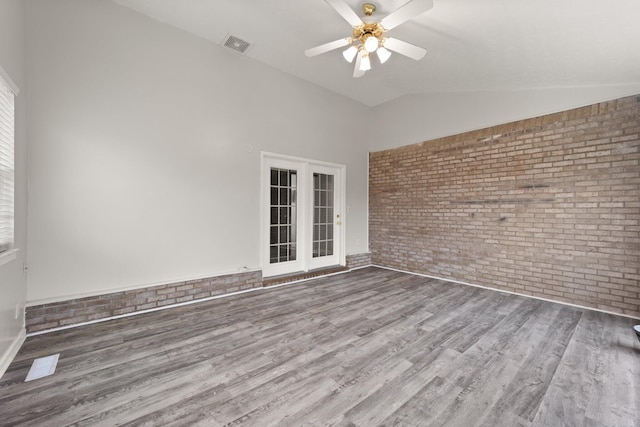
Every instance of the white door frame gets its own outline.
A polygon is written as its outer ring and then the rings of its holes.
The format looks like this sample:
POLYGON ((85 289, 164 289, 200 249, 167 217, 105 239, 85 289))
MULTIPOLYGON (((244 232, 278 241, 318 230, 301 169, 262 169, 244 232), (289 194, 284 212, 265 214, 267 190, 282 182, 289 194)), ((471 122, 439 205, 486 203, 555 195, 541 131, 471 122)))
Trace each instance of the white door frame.
POLYGON ((345 242, 345 232, 346 220, 345 216, 346 196, 346 166, 337 164, 261 151, 260 192, 260 212, 261 234, 260 263, 264 277, 268 277, 300 271, 305 272, 311 269, 327 266, 313 261, 311 253, 313 214, 313 186, 312 173, 316 171, 321 173, 331 170, 336 172, 334 219, 335 234, 334 253, 338 256, 334 258, 339 265, 346 265, 345 242), (270 235, 270 220, 266 202, 270 200, 270 183, 269 179, 271 167, 294 169, 298 171, 298 195, 297 204, 299 233, 297 233, 297 257, 295 261, 274 264, 270 264, 268 248, 270 235))

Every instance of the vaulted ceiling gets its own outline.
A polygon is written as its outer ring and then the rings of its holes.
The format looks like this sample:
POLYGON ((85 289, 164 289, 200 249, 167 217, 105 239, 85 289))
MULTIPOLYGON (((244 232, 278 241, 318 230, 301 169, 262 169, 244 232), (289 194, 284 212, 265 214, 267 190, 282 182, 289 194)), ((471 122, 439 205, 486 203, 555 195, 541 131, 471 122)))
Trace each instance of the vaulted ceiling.
MULTIPOLYGON (((389 36, 426 48, 429 53, 418 62, 395 53, 384 65, 372 60, 373 69, 360 78, 352 78, 353 66, 344 60, 339 49, 311 58, 304 56, 305 49, 351 35, 351 26, 324 0, 282 0, 262 1, 240 0, 113 0, 118 3, 165 23, 209 40, 218 47, 230 34, 252 43, 245 56, 373 107, 405 94, 589 87, 640 83, 640 0, 434 0, 434 8, 388 32, 389 36)), ((406 0, 373 0, 378 9, 372 18, 379 19, 406 3, 406 0)), ((361 16, 361 0, 344 0, 361 16)))

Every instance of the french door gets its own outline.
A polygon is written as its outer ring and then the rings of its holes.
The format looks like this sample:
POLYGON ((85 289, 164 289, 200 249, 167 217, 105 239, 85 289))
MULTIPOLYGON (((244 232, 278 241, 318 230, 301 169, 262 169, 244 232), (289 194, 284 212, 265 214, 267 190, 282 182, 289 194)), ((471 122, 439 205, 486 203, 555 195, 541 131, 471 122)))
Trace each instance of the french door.
POLYGON ((265 277, 304 271, 335 265, 344 264, 343 235, 343 214, 342 210, 344 191, 343 184, 344 166, 264 153, 262 159, 262 221, 263 273, 265 277))

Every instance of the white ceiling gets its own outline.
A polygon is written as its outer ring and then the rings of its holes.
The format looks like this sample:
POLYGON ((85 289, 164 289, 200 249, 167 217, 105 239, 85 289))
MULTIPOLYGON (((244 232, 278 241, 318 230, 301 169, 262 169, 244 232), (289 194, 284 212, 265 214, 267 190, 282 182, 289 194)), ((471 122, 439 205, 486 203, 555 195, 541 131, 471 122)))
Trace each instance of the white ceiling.
MULTIPOLYGON (((230 34, 253 43, 246 56, 372 107, 405 94, 587 87, 640 83, 640 0, 435 0, 433 9, 386 33, 391 36, 428 49, 425 59, 417 61, 395 54, 383 66, 372 60, 373 69, 357 80, 352 77, 353 66, 341 57, 342 48, 310 59, 303 54, 305 49, 351 35, 351 27, 323 0, 114 0, 119 3, 153 18, 209 40, 218 45, 230 34)), ((373 17, 377 20, 403 4, 407 0, 375 0, 378 10, 373 17)), ((362 1, 345 0, 360 15, 362 1)))

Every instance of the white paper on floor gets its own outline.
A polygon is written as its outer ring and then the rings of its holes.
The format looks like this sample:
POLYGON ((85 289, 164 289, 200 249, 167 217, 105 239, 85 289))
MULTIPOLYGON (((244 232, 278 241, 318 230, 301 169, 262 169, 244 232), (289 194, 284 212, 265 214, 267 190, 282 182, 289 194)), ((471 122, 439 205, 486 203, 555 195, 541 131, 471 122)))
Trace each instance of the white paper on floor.
POLYGON ((35 359, 31 367, 25 380, 26 382, 52 375, 55 371, 60 353, 52 355, 35 359))

